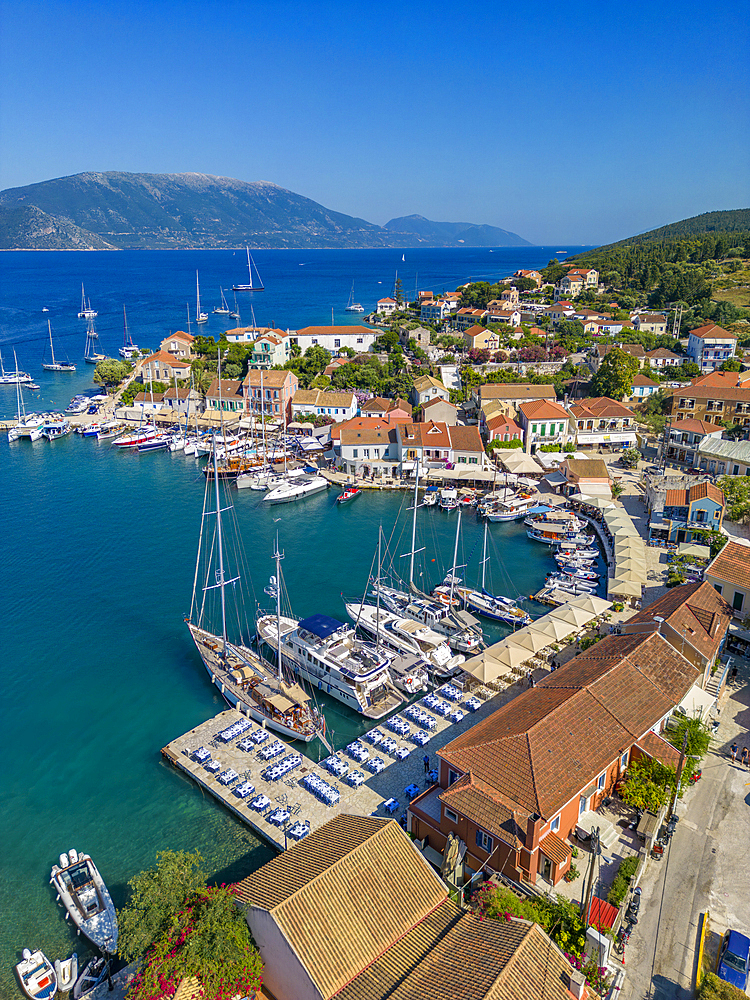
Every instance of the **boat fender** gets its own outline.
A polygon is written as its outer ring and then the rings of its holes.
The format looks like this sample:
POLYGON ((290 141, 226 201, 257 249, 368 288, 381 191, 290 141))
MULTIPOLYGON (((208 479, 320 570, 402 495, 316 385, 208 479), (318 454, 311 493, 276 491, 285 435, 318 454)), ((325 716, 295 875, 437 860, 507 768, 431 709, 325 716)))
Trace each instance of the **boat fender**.
POLYGON ((22 955, 23 959, 27 960, 31 958, 31 952, 28 948, 24 948, 22 952, 22 955))

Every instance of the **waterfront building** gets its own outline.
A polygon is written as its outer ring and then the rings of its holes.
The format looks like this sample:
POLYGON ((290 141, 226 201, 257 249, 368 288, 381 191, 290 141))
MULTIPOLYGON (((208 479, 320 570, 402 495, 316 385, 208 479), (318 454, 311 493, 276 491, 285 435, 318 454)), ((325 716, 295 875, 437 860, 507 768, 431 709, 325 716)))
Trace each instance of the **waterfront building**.
POLYGON ((702 372, 709 372, 721 367, 724 362, 735 356, 737 341, 737 336, 715 324, 707 324, 690 332, 688 339, 687 352, 691 359, 700 366, 702 372))
POLYGON ((697 377, 689 385, 673 390, 670 399, 670 413, 679 420, 689 417, 719 425, 725 420, 744 426, 750 426, 750 376, 746 373, 727 373, 716 371, 697 377))
POLYGON ((351 348, 360 354, 371 350, 380 332, 363 326, 311 326, 294 331, 289 331, 290 345, 298 345, 303 355, 310 346, 321 346, 333 354, 345 347, 351 348))
POLYGON ((624 448, 637 446, 637 437, 635 431, 635 421, 633 411, 623 403, 607 397, 593 397, 568 405, 568 411, 575 423, 577 446, 591 448, 600 446, 624 448))
POLYGON ((420 306, 420 320, 432 323, 441 322, 453 311, 448 303, 444 298, 436 299, 431 297, 423 300, 420 306))
POLYGON ((396 425, 396 436, 399 462, 403 471, 408 472, 418 467, 422 471, 431 468, 443 468, 451 466, 473 466, 479 469, 490 468, 477 426, 449 426, 442 422, 428 420, 420 423, 405 423, 396 425))
MULTIPOLYGON (((449 897, 448 888, 394 820, 341 814, 236 885, 235 892, 264 963, 264 984, 277 1000, 432 1000, 503 1000, 522 997, 570 1000, 576 972, 538 924, 520 920, 479 920, 449 897)), ((458 849, 444 865, 446 877, 454 883, 458 849)))
POLYGON ((400 310, 404 306, 400 306, 394 298, 390 297, 385 297, 377 301, 377 308, 376 310, 378 315, 389 315, 400 310))
POLYGON ((283 420, 285 413, 287 422, 293 421, 291 404, 299 385, 299 380, 295 373, 289 370, 271 370, 249 369, 243 383, 247 411, 259 418, 261 415, 283 420))
POLYGON ((613 791, 632 758, 651 757, 675 768, 680 753, 660 736, 668 719, 695 685, 700 672, 658 632, 607 637, 437 751, 440 760, 439 783, 409 804, 410 830, 418 842, 426 837, 433 851, 444 852, 450 833, 465 843, 463 877, 489 867, 513 879, 543 885, 556 885, 570 868, 572 851, 569 841, 577 826, 606 825, 592 814, 613 791))
POLYGON ((750 545, 730 539, 705 570, 705 579, 725 600, 731 606, 733 617, 744 620, 750 612, 750 545))
POLYGON ((396 426, 378 418, 357 418, 332 428, 331 440, 338 468, 350 475, 372 477, 392 476, 397 470, 399 464, 396 426))
POLYGON ((518 408, 518 421, 524 432, 524 441, 527 454, 534 454, 540 446, 553 444, 558 445, 560 450, 574 438, 570 423, 570 416, 563 406, 549 399, 523 401, 518 408))
POLYGON ((242 416, 246 408, 246 402, 243 387, 243 382, 239 380, 214 379, 205 395, 206 409, 209 413, 221 411, 235 413, 242 416))
POLYGON ((163 407, 168 407, 175 415, 183 416, 188 413, 192 416, 203 411, 205 407, 204 399, 199 392, 187 384, 186 386, 180 387, 170 386, 163 394, 163 407))
POLYGON ((601 459, 584 458, 582 459, 571 456, 564 459, 559 467, 559 473, 566 480, 562 486, 563 491, 567 497, 577 493, 586 496, 600 496, 611 500, 611 490, 612 480, 605 462, 601 459))
POLYGON ((155 381, 171 382, 175 379, 182 380, 189 377, 191 368, 190 362, 168 352, 161 350, 136 363, 136 377, 140 376, 144 383, 155 381))
POLYGON ((194 357, 193 346, 195 338, 190 334, 179 330, 162 340, 160 347, 160 351, 170 354, 175 358, 190 359, 194 357))
POLYGON ((357 413, 358 406, 355 394, 349 391, 327 391, 315 389, 297 389, 291 401, 292 420, 303 420, 306 415, 329 417, 335 422, 339 423, 353 418, 357 413))

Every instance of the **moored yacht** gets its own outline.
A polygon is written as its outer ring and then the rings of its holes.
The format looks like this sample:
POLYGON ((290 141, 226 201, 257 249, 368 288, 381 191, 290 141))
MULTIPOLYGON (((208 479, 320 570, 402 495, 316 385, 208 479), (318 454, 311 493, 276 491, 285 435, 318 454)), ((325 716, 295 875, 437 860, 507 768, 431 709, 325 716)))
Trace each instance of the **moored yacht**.
POLYGON ((286 481, 279 486, 267 493, 263 499, 263 503, 275 504, 289 502, 309 496, 327 490, 330 484, 324 477, 316 475, 300 477, 286 481))
POLYGON ((94 862, 87 854, 72 849, 67 853, 60 854, 59 865, 52 866, 50 882, 55 886, 59 900, 67 911, 77 928, 105 953, 113 954, 117 951, 118 929, 116 911, 108 890, 94 862))
POLYGON ((403 591, 382 585, 375 581, 372 588, 375 597, 379 592, 381 600, 387 609, 394 613, 416 621, 445 637, 452 649, 462 652, 477 652, 482 644, 482 635, 478 620, 466 612, 457 613, 442 601, 419 595, 410 595, 403 591))
POLYGON ((153 424, 142 424, 136 431, 127 433, 119 437, 112 441, 112 446, 119 448, 136 448, 140 445, 155 438, 159 433, 157 428, 153 424))
POLYGON ((322 614, 316 614, 299 621, 289 617, 267 615, 259 617, 257 624, 258 639, 277 654, 280 642, 282 662, 287 668, 355 711, 373 719, 379 719, 397 709, 403 700, 394 687, 389 672, 390 657, 369 643, 357 638, 354 627, 322 614))

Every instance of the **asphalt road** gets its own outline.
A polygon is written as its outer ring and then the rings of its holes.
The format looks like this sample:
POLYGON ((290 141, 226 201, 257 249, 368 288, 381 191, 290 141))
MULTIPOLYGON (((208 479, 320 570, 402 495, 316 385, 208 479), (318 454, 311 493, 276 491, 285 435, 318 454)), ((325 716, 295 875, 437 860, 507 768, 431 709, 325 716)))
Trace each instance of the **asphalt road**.
POLYGON ((639 919, 625 952, 626 979, 620 995, 624 1000, 688 1000, 693 997, 701 912, 710 911, 710 928, 718 936, 729 926, 750 935, 750 770, 730 762, 727 749, 736 738, 741 748, 750 744, 750 671, 746 662, 738 678, 742 683, 722 709, 719 734, 704 762, 702 779, 686 793, 677 810, 680 820, 663 861, 650 861, 641 883, 642 897, 639 919))

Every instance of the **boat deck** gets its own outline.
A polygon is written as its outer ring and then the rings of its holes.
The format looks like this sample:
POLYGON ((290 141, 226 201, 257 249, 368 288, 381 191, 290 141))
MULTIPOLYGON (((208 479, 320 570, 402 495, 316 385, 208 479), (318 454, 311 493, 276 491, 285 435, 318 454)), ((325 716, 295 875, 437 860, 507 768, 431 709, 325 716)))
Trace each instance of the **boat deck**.
MULTIPOLYGON (((246 752, 237 745, 261 727, 256 724, 226 744, 217 739, 218 734, 244 717, 234 709, 228 709, 172 741, 160 751, 164 757, 219 801, 261 838, 281 850, 296 843, 290 836, 285 839, 285 829, 271 822, 268 817, 280 808, 289 813, 288 828, 298 821, 309 822, 311 833, 340 813, 399 817, 410 801, 404 791, 408 786, 418 784, 420 792, 433 783, 424 772, 423 756, 430 755, 430 768, 438 765, 434 752, 523 689, 515 684, 501 693, 480 686, 463 696, 464 702, 472 696, 480 705, 474 713, 463 705, 451 702, 436 691, 438 699, 465 713, 463 720, 455 723, 428 708, 419 700, 413 704, 435 721, 431 730, 401 712, 397 714, 408 724, 411 735, 421 730, 429 739, 423 746, 392 731, 384 718, 357 739, 369 753, 369 761, 358 763, 347 752, 346 746, 337 749, 337 754, 348 766, 348 773, 358 771, 365 777, 360 787, 351 787, 343 777, 337 777, 321 764, 303 757, 300 765, 279 780, 266 780, 260 774, 290 753, 299 753, 298 746, 290 742, 273 762, 261 758, 263 747, 280 738, 270 730, 268 740, 246 752), (339 798, 335 805, 327 805, 306 788, 302 780, 316 777, 337 791, 339 798), (190 756, 200 747, 205 747, 222 769, 213 774, 190 756), (375 729, 394 741, 396 748, 392 754, 369 742, 368 734, 375 729), (238 798, 231 789, 245 781, 252 783, 256 791, 246 799, 238 798), (232 768, 239 776, 228 787, 217 781, 217 773, 232 768), (249 804, 257 795, 265 795, 270 804, 261 811, 254 810, 249 804), (367 764, 375 758, 382 760, 383 768, 377 774, 368 770, 367 764), (389 800, 397 800, 399 806, 387 811, 382 805, 389 800)), ((318 748, 324 760, 328 752, 316 742, 310 748, 318 748)))

